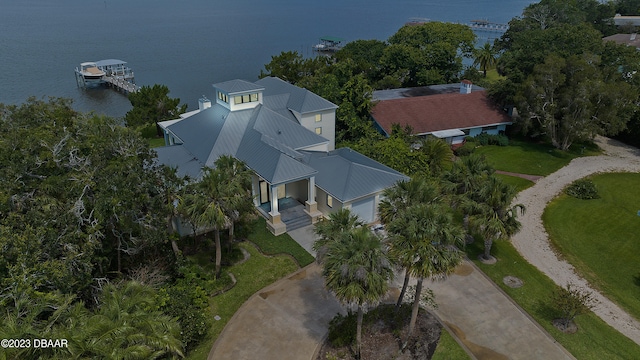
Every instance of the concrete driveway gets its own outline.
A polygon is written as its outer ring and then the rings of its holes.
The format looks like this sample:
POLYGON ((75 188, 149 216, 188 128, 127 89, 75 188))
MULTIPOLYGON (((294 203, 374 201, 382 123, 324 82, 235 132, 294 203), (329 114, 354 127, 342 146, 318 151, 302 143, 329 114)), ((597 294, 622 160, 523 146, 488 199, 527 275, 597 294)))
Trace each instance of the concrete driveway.
POLYGON ((283 279, 282 279, 253 295, 236 313, 229 322, 209 353, 208 360, 238 360, 247 359, 278 360, 287 359, 312 360, 314 355, 321 345, 327 333, 329 321, 338 313, 346 313, 335 297, 325 290, 320 267, 314 263, 283 279))

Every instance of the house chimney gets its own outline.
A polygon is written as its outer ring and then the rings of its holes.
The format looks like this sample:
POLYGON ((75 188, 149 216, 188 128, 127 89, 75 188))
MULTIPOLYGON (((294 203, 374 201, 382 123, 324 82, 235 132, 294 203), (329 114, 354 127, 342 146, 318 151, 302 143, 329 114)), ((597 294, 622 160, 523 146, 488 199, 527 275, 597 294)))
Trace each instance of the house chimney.
POLYGON ((470 94, 472 90, 472 82, 468 80, 465 79, 464 81, 463 79, 460 85, 460 93, 463 94, 470 94))
POLYGON ((203 95, 198 101, 199 106, 199 110, 201 110, 201 111, 211 107, 211 101, 208 99, 203 95))

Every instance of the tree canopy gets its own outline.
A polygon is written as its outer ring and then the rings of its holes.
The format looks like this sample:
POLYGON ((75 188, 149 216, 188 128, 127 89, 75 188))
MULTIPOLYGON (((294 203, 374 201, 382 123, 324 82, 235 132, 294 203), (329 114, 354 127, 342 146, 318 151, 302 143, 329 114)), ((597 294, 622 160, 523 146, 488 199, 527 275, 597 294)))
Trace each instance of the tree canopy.
POLYGON ((187 111, 187 104, 180 105, 180 98, 170 98, 168 95, 170 91, 166 85, 156 84, 152 86, 142 86, 138 92, 130 93, 128 96, 133 108, 127 112, 124 119, 127 126, 132 127, 138 127, 150 124, 156 124, 159 122, 178 118, 179 115, 187 111))

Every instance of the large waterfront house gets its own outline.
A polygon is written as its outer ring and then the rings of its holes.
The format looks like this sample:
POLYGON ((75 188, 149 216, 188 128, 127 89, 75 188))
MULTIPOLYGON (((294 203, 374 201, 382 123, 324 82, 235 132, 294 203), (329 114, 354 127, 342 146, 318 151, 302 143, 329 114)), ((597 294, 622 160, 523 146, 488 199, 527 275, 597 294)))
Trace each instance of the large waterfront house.
POLYGON ((423 136, 433 136, 444 140, 453 145, 461 144, 466 136, 475 136, 481 133, 498 134, 505 131, 507 125, 513 123, 507 113, 494 104, 487 96, 485 89, 476 86, 467 80, 463 80, 459 85, 455 84, 378 91, 374 92, 373 99, 376 103, 371 112, 374 123, 378 130, 388 137, 391 133, 393 125, 398 124, 402 128, 410 127, 414 135, 423 136))
POLYGON ((382 191, 407 177, 390 168, 347 148, 335 149, 336 105, 309 91, 290 84, 278 78, 269 77, 253 82, 235 80, 213 84, 213 100, 200 99, 198 109, 181 115, 179 119, 161 122, 160 126, 164 130, 166 146, 156 149, 159 162, 176 168, 179 174, 196 180, 201 177, 203 168, 213 166, 216 159, 223 155, 230 155, 244 162, 254 173, 252 190, 256 207, 267 220, 268 227, 276 235, 300 226, 313 223, 323 216, 342 208, 348 208, 366 222, 374 222, 377 217, 377 207, 382 191))

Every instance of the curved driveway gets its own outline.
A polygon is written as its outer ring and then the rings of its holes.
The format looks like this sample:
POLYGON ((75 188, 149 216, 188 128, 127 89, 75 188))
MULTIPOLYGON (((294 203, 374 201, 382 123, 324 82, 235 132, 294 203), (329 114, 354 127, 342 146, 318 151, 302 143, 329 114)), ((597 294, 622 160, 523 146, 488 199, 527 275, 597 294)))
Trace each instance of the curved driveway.
POLYGON ((513 203, 523 203, 526 207, 526 214, 518 219, 522 222, 522 230, 512 238, 512 243, 524 258, 552 279, 557 285, 564 286, 571 283, 582 289, 591 291, 598 302, 592 311, 610 325, 635 342, 640 344, 640 323, 624 311, 617 305, 590 287, 586 280, 576 274, 574 267, 565 261, 558 258, 550 246, 548 236, 544 228, 541 217, 547 204, 562 191, 565 186, 578 179, 599 172, 640 172, 640 151, 614 140, 602 137, 596 137, 596 143, 604 150, 605 154, 600 156, 583 157, 574 159, 566 166, 552 174, 537 181, 534 186, 519 193, 513 203))

